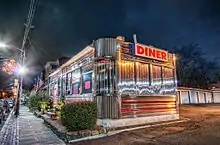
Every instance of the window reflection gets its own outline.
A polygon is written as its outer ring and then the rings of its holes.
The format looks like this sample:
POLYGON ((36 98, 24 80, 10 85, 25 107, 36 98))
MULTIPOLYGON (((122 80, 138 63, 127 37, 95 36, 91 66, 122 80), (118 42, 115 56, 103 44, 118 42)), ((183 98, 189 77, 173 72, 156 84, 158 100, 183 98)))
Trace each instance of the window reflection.
POLYGON ((123 60, 121 62, 121 81, 122 79, 125 83, 126 82, 134 81, 134 62, 123 60))
POLYGON ((137 84, 144 85, 149 85, 149 64, 141 63, 136 63, 137 65, 136 64, 137 68, 137 84))
POLYGON ((71 92, 72 89, 71 84, 71 77, 72 77, 71 73, 68 73, 67 76, 67 95, 68 95, 72 94, 72 90, 71 92))
POLYGON ((92 93, 92 84, 93 86, 92 81, 92 72, 93 74, 92 70, 89 71, 83 74, 83 85, 82 83, 83 87, 83 93, 92 93))
POLYGON ((161 66, 152 65, 152 85, 158 85, 156 86, 162 85, 162 73, 161 66))
POLYGON ((79 69, 74 71, 72 73, 72 94, 80 94, 80 70, 79 69))

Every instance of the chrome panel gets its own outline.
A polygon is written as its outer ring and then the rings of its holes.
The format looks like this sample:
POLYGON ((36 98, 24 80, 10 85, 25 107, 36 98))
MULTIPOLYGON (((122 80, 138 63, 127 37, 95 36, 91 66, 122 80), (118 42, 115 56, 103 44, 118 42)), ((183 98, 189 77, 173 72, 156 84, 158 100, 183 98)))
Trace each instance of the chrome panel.
POLYGON ((132 96, 121 97, 121 116, 122 118, 133 117, 137 117, 154 115, 158 115, 173 114, 177 113, 176 104, 176 96, 174 95, 151 95, 145 95, 141 96, 131 97, 132 96))
POLYGON ((97 95, 99 96, 95 96, 95 99, 98 105, 98 118, 103 119, 109 118, 114 119, 118 119, 120 116, 120 102, 121 102, 119 97, 112 95, 97 95))
POLYGON ((107 57, 109 56, 116 57, 116 53, 118 44, 117 40, 112 38, 101 38, 97 40, 93 43, 95 50, 95 57, 107 57))

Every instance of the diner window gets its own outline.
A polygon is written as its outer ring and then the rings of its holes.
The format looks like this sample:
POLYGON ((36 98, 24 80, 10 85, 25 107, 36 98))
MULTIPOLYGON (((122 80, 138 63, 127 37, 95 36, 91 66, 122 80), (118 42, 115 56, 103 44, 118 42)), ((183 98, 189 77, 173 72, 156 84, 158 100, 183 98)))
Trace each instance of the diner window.
POLYGON ((152 65, 152 72, 151 83, 152 81, 151 85, 156 86, 154 85, 158 86, 161 86, 162 84, 162 73, 161 66, 152 65))
POLYGON ((174 85, 174 76, 173 69, 165 67, 163 69, 164 76, 163 79, 163 84, 166 85, 174 85))
POLYGON ((149 85, 149 64, 143 63, 136 62, 138 63, 136 63, 137 71, 137 84, 142 85, 149 85))
POLYGON ((52 92, 54 84, 52 83, 50 83, 49 86, 49 96, 52 97, 53 97, 53 93, 52 92))
POLYGON ((120 66, 121 64, 121 80, 125 81, 126 83, 131 82, 135 81, 134 80, 134 62, 123 60, 122 59, 120 66))
POLYGON ((109 61, 107 62, 101 63, 103 62, 98 63, 97 68, 97 84, 96 89, 95 89, 97 93, 113 93, 114 87, 113 89, 114 85, 113 87, 114 75, 115 75, 114 72, 114 63, 109 61))
POLYGON ((62 81, 61 83, 61 78, 58 78, 58 93, 60 97, 62 95, 61 90, 61 85, 62 81))
POLYGON ((71 84, 71 80, 72 76, 71 78, 72 74, 73 73, 68 73, 67 76, 67 95, 69 95, 72 93, 71 89, 72 91, 71 87, 72 89, 71 84))
POLYGON ((80 74, 80 70, 79 69, 72 72, 72 94, 80 94, 80 79, 81 75, 80 74))
POLYGON ((92 84, 93 86, 92 81, 92 74, 93 74, 91 70, 89 73, 83 74, 83 82, 82 87, 83 85, 83 91, 82 89, 83 93, 92 93, 92 84))
POLYGON ((62 85, 63 89, 63 96, 66 96, 66 75, 63 75, 62 80, 62 81, 63 87, 62 85))

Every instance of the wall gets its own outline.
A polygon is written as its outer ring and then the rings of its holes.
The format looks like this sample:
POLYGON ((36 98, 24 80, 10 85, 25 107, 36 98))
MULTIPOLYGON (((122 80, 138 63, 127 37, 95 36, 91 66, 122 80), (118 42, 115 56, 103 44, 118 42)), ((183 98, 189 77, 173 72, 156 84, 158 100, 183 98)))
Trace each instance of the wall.
POLYGON ((206 90, 202 89, 190 88, 182 87, 178 87, 178 94, 177 94, 180 101, 180 104, 196 104, 213 103, 220 103, 220 88, 218 89, 206 90))

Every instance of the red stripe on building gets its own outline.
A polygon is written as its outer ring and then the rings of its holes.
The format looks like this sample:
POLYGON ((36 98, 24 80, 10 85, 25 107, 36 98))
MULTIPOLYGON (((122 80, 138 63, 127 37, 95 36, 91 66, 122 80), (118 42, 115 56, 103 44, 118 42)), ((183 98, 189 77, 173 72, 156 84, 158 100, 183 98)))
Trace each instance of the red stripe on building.
POLYGON ((164 107, 162 108, 147 108, 133 109, 122 109, 121 112, 123 113, 136 112, 140 112, 148 110, 162 110, 171 109, 169 110, 174 109, 176 109, 176 107, 164 107))
POLYGON ((82 102, 89 102, 86 100, 65 100, 65 102, 71 103, 82 102))
POLYGON ((128 101, 124 102, 121 102, 122 106, 124 104, 135 104, 148 103, 174 103, 177 101, 128 101))

